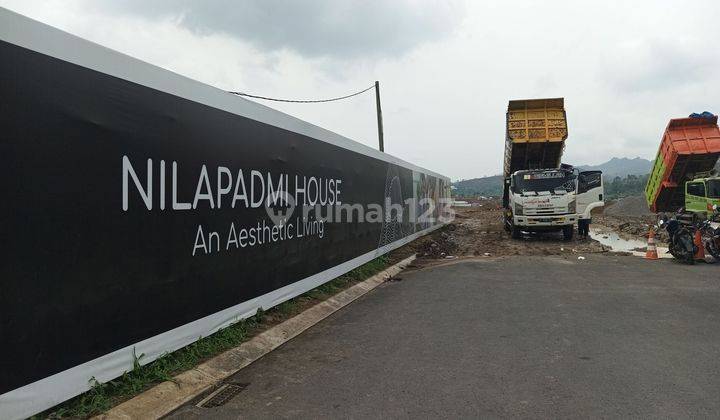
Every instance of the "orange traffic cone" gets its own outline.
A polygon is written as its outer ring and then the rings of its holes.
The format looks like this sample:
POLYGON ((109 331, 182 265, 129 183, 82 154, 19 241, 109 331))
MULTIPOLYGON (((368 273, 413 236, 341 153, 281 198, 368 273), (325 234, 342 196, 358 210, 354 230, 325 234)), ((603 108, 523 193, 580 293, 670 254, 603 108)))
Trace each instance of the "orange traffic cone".
POLYGON ((695 261, 696 260, 700 260, 704 261, 705 259, 704 246, 703 246, 701 234, 699 230, 695 230, 694 239, 693 241, 695 246, 696 246, 697 250, 694 256, 695 261))
POLYGON ((654 234, 654 230, 651 228, 648 235, 647 249, 646 252, 645 259, 654 260, 659 259, 655 243, 654 234))

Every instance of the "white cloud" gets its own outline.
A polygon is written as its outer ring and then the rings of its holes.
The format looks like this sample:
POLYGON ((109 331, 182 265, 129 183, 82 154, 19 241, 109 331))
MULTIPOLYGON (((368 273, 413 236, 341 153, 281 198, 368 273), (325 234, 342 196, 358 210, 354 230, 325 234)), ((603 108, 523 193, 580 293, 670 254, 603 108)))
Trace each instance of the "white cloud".
POLYGON ((226 33, 248 41, 262 48, 272 50, 290 49, 304 56, 314 57, 323 56, 344 58, 371 57, 399 54, 425 41, 435 39, 449 32, 459 19, 462 12, 461 4, 455 0, 446 1, 433 0, 417 1, 413 0, 321 0, 305 1, 283 0, 179 0, 106 0, 89 2, 89 6, 100 10, 127 13, 148 18, 175 18, 179 24, 198 33, 226 33))
MULTIPOLYGON (((715 79, 720 55, 715 43, 720 37, 720 13, 710 6, 697 13, 688 13, 686 5, 678 1, 598 2, 556 1, 472 2, 450 9, 435 2, 408 1, 377 9, 378 16, 350 12, 355 2, 302 2, 311 6, 295 15, 306 20, 309 12, 323 17, 313 22, 313 34, 304 33, 303 26, 289 23, 288 15, 269 23, 261 35, 231 29, 213 6, 189 20, 186 7, 174 14, 163 1, 155 11, 110 7, 108 2, 0 0, 0 5, 139 58, 218 87, 280 97, 311 98, 341 95, 381 81, 387 152, 458 179, 499 173, 502 166, 505 109, 508 99, 565 96, 570 130, 564 161, 574 164, 595 164, 616 156, 653 158, 667 119, 705 110, 720 111, 720 86, 715 79), (359 30, 380 30, 381 39, 393 38, 389 47, 359 30), (374 18, 376 26, 365 24, 374 18), (407 22, 421 22, 415 28, 407 22)), ((375 147, 376 131, 374 97, 370 94, 342 102, 320 105, 268 104, 271 106, 375 147)))

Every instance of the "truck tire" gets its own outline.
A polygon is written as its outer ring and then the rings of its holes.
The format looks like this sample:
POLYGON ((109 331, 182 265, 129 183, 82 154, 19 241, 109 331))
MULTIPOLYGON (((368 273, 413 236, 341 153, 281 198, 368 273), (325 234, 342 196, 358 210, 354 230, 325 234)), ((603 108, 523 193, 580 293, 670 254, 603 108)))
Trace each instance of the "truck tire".
POLYGON ((563 226, 562 233, 563 231, 563 239, 566 241, 571 241, 573 237, 574 229, 573 225, 569 225, 567 226, 563 226))
POLYGON ((522 237, 522 233, 520 228, 516 226, 513 225, 511 228, 511 235, 512 239, 521 239, 522 237))

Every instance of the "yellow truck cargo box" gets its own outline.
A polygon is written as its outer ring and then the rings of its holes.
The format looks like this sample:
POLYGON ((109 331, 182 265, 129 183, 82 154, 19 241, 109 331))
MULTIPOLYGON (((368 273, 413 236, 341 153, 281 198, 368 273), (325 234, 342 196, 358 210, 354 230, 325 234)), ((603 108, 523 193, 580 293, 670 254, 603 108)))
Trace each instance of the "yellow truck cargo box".
POLYGON ((514 100, 509 101, 506 117, 506 142, 504 162, 504 173, 506 177, 518 170, 553 168, 559 167, 564 147, 564 143, 568 136, 567 120, 564 105, 564 98, 550 98, 546 99, 514 100))

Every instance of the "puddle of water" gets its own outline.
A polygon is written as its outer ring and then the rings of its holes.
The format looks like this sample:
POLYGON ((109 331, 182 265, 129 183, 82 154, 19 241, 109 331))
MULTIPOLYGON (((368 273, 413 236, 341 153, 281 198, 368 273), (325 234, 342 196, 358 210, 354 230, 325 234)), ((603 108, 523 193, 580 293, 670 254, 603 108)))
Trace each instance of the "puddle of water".
MULTIPOLYGON (((613 252, 628 252, 638 256, 645 256, 645 251, 638 251, 638 249, 643 249, 647 247, 647 242, 639 239, 628 239, 620 237, 617 233, 597 228, 590 228, 590 237, 596 240, 605 246, 610 248, 613 252)), ((668 253, 668 247, 657 246, 658 256, 661 258, 672 258, 672 255, 668 253)))

